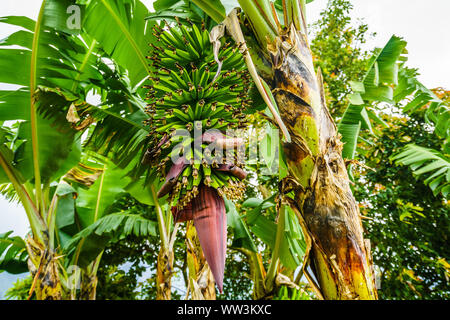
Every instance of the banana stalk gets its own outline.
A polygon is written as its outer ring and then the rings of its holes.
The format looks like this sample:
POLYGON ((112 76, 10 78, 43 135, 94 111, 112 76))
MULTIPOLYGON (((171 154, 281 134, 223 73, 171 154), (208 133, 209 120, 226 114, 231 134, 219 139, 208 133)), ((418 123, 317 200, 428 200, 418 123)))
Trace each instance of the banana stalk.
POLYGON ((96 298, 96 291, 98 280, 97 276, 95 275, 83 274, 81 277, 81 288, 78 300, 95 300, 96 298))
POLYGON ((157 217, 161 242, 160 249, 157 260, 156 282, 157 292, 156 300, 171 300, 171 281, 173 273, 174 254, 173 249, 173 244, 175 240, 178 225, 176 223, 171 237, 170 232, 170 223, 169 219, 171 219, 170 213, 165 213, 159 204, 155 190, 153 186, 151 186, 151 192, 155 201, 155 208, 157 212, 157 217))
MULTIPOLYGON (((243 163, 238 163, 239 149, 245 141, 232 135, 228 130, 244 128, 246 124, 246 115, 242 112, 250 102, 247 97, 250 83, 250 77, 237 47, 227 42, 212 45, 213 36, 203 26, 200 30, 195 24, 185 25, 179 23, 175 26, 165 25, 155 27, 154 33, 160 43, 159 47, 153 43, 148 58, 152 64, 154 71, 145 87, 149 90, 147 96, 148 103, 146 112, 150 116, 144 123, 150 127, 149 146, 143 156, 143 162, 151 165, 150 176, 158 176, 165 181, 157 193, 158 199, 167 195, 175 223, 193 220, 200 244, 209 268, 203 268, 204 259, 193 259, 201 263, 193 274, 197 278, 200 272, 208 279, 210 271, 206 272, 210 267, 220 292, 223 288, 223 278, 225 263, 226 239, 226 217, 223 197, 232 200, 240 199, 245 191, 243 163)), ((159 274, 158 287, 166 287, 164 264, 171 259, 163 253, 160 258, 162 265, 159 274)), ((195 264, 191 258, 191 267, 195 264)))
POLYGON ((267 47, 272 59, 274 74, 273 92, 283 120, 287 126, 292 138, 292 143, 285 143, 283 146, 290 173, 297 183, 293 205, 300 211, 309 235, 312 239, 312 260, 321 291, 325 299, 377 299, 372 270, 370 253, 363 238, 363 230, 358 207, 350 189, 346 166, 342 157, 342 144, 334 123, 326 107, 321 73, 315 74, 311 52, 305 34, 291 24, 289 28, 280 32, 279 36, 267 47))
POLYGON ((216 300, 215 284, 212 272, 207 263, 201 247, 198 235, 192 221, 188 221, 186 228, 186 236, 187 258, 189 284, 189 288, 192 300, 216 300))
POLYGON ((277 37, 267 45, 267 51, 271 57, 273 72, 273 81, 272 90, 283 120, 289 131, 293 142, 283 144, 284 151, 291 176, 297 183, 292 205, 300 211, 305 231, 312 239, 311 259, 320 290, 325 299, 377 299, 371 263, 370 253, 363 238, 363 229, 357 204, 352 194, 345 164, 342 155, 342 144, 333 120, 328 111, 325 100, 321 73, 316 74, 313 67, 313 61, 305 31, 304 13, 296 15, 300 22, 292 21, 287 28, 281 29, 277 37))
POLYGON ((257 300, 266 299, 269 295, 267 292, 265 284, 266 276, 266 271, 264 267, 261 254, 256 252, 253 252, 247 249, 239 248, 238 250, 243 253, 246 257, 250 268, 250 277, 253 283, 253 288, 252 299, 257 300))
POLYGON ((162 246, 161 247, 158 255, 157 262, 157 293, 156 300, 171 300, 171 281, 173 270, 174 254, 172 250, 168 250, 162 246))
POLYGON ((88 265, 85 270, 82 270, 80 275, 81 279, 80 287, 80 291, 78 299, 81 300, 96 300, 96 292, 98 281, 97 272, 103 252, 103 250, 97 257, 97 258, 88 265))

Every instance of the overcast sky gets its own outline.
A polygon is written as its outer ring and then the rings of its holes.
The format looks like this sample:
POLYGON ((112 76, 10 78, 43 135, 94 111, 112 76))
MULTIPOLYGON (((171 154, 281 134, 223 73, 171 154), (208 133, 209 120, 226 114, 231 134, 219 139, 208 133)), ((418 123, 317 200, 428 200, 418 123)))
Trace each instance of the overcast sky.
MULTIPOLYGON (((450 29, 450 0, 351 0, 354 6, 352 17, 357 18, 363 18, 369 26, 371 32, 376 32, 377 36, 368 44, 368 48, 381 47, 386 43, 393 34, 403 37, 408 43, 409 59, 408 66, 418 68, 421 74, 420 79, 425 85, 431 88, 442 86, 450 90, 450 43, 448 36, 450 29)), ((19 206, 9 203, 0 197, 0 233, 12 230, 17 234, 23 236, 27 231, 28 227, 26 217, 23 211, 19 206)), ((41 0, 0 0, 0 16, 15 15, 23 15, 35 19, 37 18, 41 0)), ((315 21, 319 16, 320 11, 326 7, 326 0, 316 0, 307 6, 307 14, 309 22, 315 21)), ((0 24, 0 39, 5 37, 16 29, 5 24, 0 24)), ((144 3, 150 7, 153 0, 145 0, 144 3)), ((5 89, 5 85, 0 84, 0 89, 5 89)))

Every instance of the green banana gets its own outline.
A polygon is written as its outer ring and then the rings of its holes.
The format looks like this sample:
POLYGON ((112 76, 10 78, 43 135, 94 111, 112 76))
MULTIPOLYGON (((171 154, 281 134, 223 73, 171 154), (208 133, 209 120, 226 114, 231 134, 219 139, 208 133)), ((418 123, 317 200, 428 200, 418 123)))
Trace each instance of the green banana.
POLYGON ((187 205, 198 193, 198 188, 203 184, 217 189, 220 194, 232 199, 240 198, 245 190, 245 184, 227 171, 217 170, 223 163, 222 157, 213 157, 207 147, 209 143, 201 143, 201 149, 195 149, 194 129, 201 130, 202 135, 207 129, 218 129, 225 138, 225 130, 242 128, 246 126, 246 115, 243 111, 247 105, 243 102, 248 93, 250 85, 250 77, 246 71, 244 59, 236 47, 229 42, 224 41, 218 57, 222 62, 221 71, 214 57, 213 47, 209 39, 209 33, 202 24, 201 29, 188 21, 189 25, 184 25, 179 22, 174 27, 165 23, 164 27, 155 26, 153 32, 161 44, 151 44, 149 57, 155 70, 149 79, 149 84, 143 87, 150 89, 146 99, 150 100, 146 111, 150 118, 144 123, 150 126, 149 148, 150 153, 156 156, 149 161, 155 164, 155 170, 161 178, 167 174, 166 168, 172 168, 169 159, 173 156, 183 156, 187 164, 184 168, 173 188, 169 193, 170 204, 180 209, 187 205), (191 136, 184 139, 176 134, 177 130, 187 130, 191 136), (161 143, 162 138, 168 140, 161 143))

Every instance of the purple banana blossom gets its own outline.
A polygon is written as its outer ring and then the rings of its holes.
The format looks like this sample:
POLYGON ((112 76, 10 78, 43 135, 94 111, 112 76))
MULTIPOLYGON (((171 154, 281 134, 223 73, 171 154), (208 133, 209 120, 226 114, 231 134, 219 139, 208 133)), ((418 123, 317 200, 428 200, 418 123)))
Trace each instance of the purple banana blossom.
MULTIPOLYGON (((227 220, 224 199, 219 194, 217 190, 201 183, 198 187, 198 195, 189 203, 182 208, 172 207, 172 212, 175 222, 184 222, 189 220, 193 220, 205 258, 211 270, 220 293, 223 291, 223 281, 225 264, 227 231, 227 220)), ((171 192, 185 168, 188 166, 186 159, 182 157, 176 162, 172 166, 166 176, 165 182, 158 192, 158 198, 162 197, 171 192)), ((202 141, 208 143, 214 143, 220 147, 241 146, 245 141, 240 138, 227 138, 219 132, 207 133, 202 135, 202 141)), ((247 173, 244 170, 233 164, 228 163, 220 164, 215 170, 226 172, 242 180, 246 178, 247 173)))
POLYGON ((192 201, 192 202, 179 211, 176 207, 171 208, 175 222, 182 222, 190 220, 194 220, 194 225, 197 232, 200 244, 207 262, 212 272, 218 288, 221 293, 223 292, 223 282, 225 263, 227 231, 227 222, 225 206, 223 199, 214 188, 201 184, 199 187, 199 194, 192 201))
POLYGON ((198 196, 193 199, 192 206, 194 214, 194 225, 196 229, 203 252, 214 277, 220 293, 223 291, 223 281, 225 264, 227 231, 227 220, 225 206, 223 198, 219 195, 216 189, 201 184, 198 196))

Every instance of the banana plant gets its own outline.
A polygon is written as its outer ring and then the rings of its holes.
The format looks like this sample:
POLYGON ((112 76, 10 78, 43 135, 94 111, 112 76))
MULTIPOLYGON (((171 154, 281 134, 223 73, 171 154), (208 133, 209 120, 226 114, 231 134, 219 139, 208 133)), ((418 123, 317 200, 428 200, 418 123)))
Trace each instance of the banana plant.
POLYGON ((289 174, 283 181, 281 193, 297 216, 310 245, 304 264, 313 263, 316 282, 306 273, 308 279, 319 297, 327 299, 377 299, 370 249, 364 237, 358 207, 350 189, 348 176, 342 154, 343 145, 339 138, 337 128, 327 109, 320 69, 316 75, 308 42, 306 18, 306 1, 277 1, 274 5, 271 1, 243 0, 238 1, 242 11, 233 9, 227 17, 224 8, 219 1, 214 1, 214 8, 219 8, 220 14, 216 16, 217 10, 211 9, 211 2, 193 0, 196 4, 212 17, 233 37, 238 44, 254 81, 284 137, 283 149, 289 174))
POLYGON ((409 69, 404 65, 407 60, 405 53, 406 42, 399 37, 393 36, 384 47, 375 54, 369 62, 369 70, 362 82, 351 82, 353 93, 348 97, 351 103, 346 110, 339 124, 338 129, 346 143, 343 152, 344 157, 348 159, 354 159, 357 142, 360 137, 360 129, 365 129, 374 134, 372 123, 386 127, 385 123, 377 114, 377 104, 383 103, 400 105, 402 112, 407 115, 426 107, 425 116, 427 121, 432 127, 436 135, 443 140, 441 150, 435 150, 415 145, 409 144, 391 158, 397 165, 409 165, 415 175, 425 177, 424 183, 428 184, 436 197, 440 192, 445 198, 450 192, 450 176, 449 172, 450 164, 448 159, 450 130, 448 124, 450 116, 450 111, 447 103, 438 98, 436 94, 417 80, 415 70, 409 69))
POLYGON ((139 161, 148 140, 149 129, 142 123, 147 117, 144 104, 141 98, 145 93, 140 85, 152 69, 145 58, 149 44, 153 43, 156 39, 152 32, 153 23, 143 19, 150 14, 147 9, 140 1, 124 2, 119 0, 111 1, 99 1, 90 1, 85 7, 81 28, 83 37, 89 38, 91 44, 90 51, 95 57, 106 56, 109 63, 96 63, 98 69, 103 79, 92 79, 91 85, 101 96, 101 104, 94 106, 65 91, 59 93, 74 102, 74 113, 77 117, 76 126, 83 127, 95 123, 90 129, 85 144, 86 150, 91 150, 110 159, 115 165, 128 170, 128 176, 132 179, 126 189, 140 201, 156 208, 159 234, 162 243, 158 266, 158 299, 170 299, 170 279, 172 275, 171 243, 171 217, 155 199, 157 183, 144 173, 148 170, 139 161), (106 23, 98 27, 99 16, 106 23))
MULTIPOLYGON (((66 22, 68 15, 65 9, 76 2, 44 0, 37 21, 22 17, 2 17, 0 21, 24 28, 0 42, 0 61, 2 68, 1 82, 19 86, 19 89, 0 91, 2 129, 1 130, 0 175, 4 190, 13 190, 24 208, 31 226, 31 233, 26 241, 30 269, 34 276, 32 291, 36 292, 38 299, 74 298, 77 293, 68 293, 64 285, 71 273, 70 268, 81 256, 76 256, 72 262, 63 254, 61 243, 67 242, 77 229, 73 229, 74 215, 74 197, 78 194, 68 182, 67 176, 81 159, 81 135, 88 130, 89 142, 101 135, 94 129, 88 129, 92 123, 108 120, 112 123, 117 120, 133 123, 140 110, 139 101, 131 90, 130 80, 119 74, 120 69, 117 65, 113 68, 104 58, 107 54, 98 41, 83 30, 67 29, 66 22), (87 94, 92 91, 98 92, 102 101, 100 105, 94 106, 86 102, 87 94), (122 109, 131 110, 131 119, 124 117, 120 113, 122 109)), ((82 289, 80 297, 91 298, 95 297, 95 275, 101 253, 86 262, 83 281, 87 290, 82 289)), ((79 206, 85 228, 100 217, 104 208, 79 206)), ((139 138, 147 134, 138 119, 139 126, 129 126, 127 133, 139 138)), ((120 51, 116 48, 114 52, 114 58, 122 61, 120 51)), ((146 23, 142 18, 136 33, 143 30, 146 23)), ((120 189, 107 184, 112 195, 120 189)), ((89 177, 91 183, 96 180, 98 171, 89 177)), ((127 139, 131 148, 135 139, 127 139)), ((128 41, 137 41, 134 37, 127 36, 128 41)), ((90 197, 95 200, 101 192, 90 197)), ((138 81, 138 73, 131 81, 138 81)), ((109 10, 112 4, 104 3, 109 10)), ((83 248, 89 247, 85 240, 83 248)), ((115 20, 122 25, 122 20, 115 20)), ((104 43, 105 48, 112 49, 104 43)))
MULTIPOLYGON (((342 137, 344 143, 343 154, 344 158, 351 160, 355 157, 358 139, 360 135, 360 130, 367 130, 369 133, 374 134, 373 123, 386 127, 385 123, 377 114, 376 109, 370 104, 376 104, 381 102, 394 103, 394 88, 398 85, 399 79, 398 73, 400 64, 406 60, 405 53, 406 42, 398 37, 392 36, 384 48, 376 52, 369 61, 368 71, 361 82, 350 82, 353 93, 349 95, 350 104, 347 108, 338 126, 338 130, 342 137)), ((351 167, 349 172, 351 175, 351 167)))
POLYGON ((426 108, 424 114, 426 121, 433 129, 434 134, 438 136, 442 141, 440 150, 431 149, 418 146, 413 143, 409 144, 391 158, 397 164, 409 166, 413 171, 414 175, 425 178, 424 183, 429 186, 435 196, 441 194, 445 199, 450 192, 450 124, 450 108, 448 103, 439 98, 435 93, 427 88, 417 80, 415 71, 402 66, 399 72, 399 83, 395 90, 395 102, 404 104, 402 109, 404 113, 409 114, 413 113, 423 108, 426 108))
POLYGON ((424 176, 425 178, 424 183, 429 186, 435 196, 436 196, 441 192, 444 198, 450 193, 450 157, 437 150, 426 148, 413 144, 409 144, 391 158, 397 164, 409 166, 413 170, 413 174, 419 176, 424 176))
POLYGON ((5 66, 0 81, 18 86, 17 90, 2 91, 2 135, 0 159, 2 182, 10 185, 14 190, 27 215, 32 232, 26 239, 30 270, 34 276, 33 287, 39 299, 60 299, 63 295, 60 280, 59 265, 61 257, 57 253, 54 236, 55 212, 59 197, 55 191, 62 175, 79 161, 80 153, 80 135, 65 118, 66 114, 57 111, 52 118, 45 117, 37 111, 42 105, 56 103, 51 99, 42 101, 37 98, 40 92, 39 85, 56 85, 68 81, 72 84, 76 69, 66 61, 61 61, 60 56, 79 56, 83 51, 83 45, 74 37, 61 35, 53 28, 47 25, 48 19, 54 12, 50 2, 43 4, 36 22, 24 17, 4 17, 0 21, 25 28, 3 40, 0 52, 0 59, 5 66), (6 120, 14 122, 11 126, 4 125, 6 120), (11 49, 10 45, 18 45, 19 49, 11 49), (16 63, 16 70, 9 69, 16 63), (59 39, 56 47, 53 39, 59 39))

